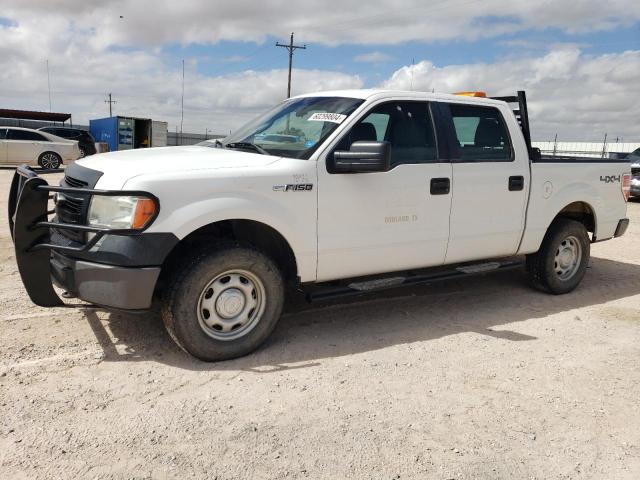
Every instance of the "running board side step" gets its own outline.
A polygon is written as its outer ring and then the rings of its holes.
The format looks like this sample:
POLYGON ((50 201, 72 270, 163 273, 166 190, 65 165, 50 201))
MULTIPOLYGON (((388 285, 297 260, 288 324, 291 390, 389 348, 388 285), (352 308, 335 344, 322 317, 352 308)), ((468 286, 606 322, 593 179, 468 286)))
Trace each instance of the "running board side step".
POLYGON ((433 271, 421 274, 414 274, 400 275, 353 282, 346 285, 337 286, 333 285, 321 286, 305 292, 307 301, 312 302, 386 290, 403 286, 412 286, 428 284, 446 280, 495 271, 515 269, 524 266, 524 260, 511 260, 507 261, 497 261, 475 264, 465 264, 445 270, 433 271))

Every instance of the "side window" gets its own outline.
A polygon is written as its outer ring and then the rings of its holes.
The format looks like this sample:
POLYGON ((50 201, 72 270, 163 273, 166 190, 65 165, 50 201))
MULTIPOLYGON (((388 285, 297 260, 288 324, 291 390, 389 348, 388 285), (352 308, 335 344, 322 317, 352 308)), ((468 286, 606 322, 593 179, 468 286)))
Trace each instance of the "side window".
POLYGON ((438 160, 433 124, 427 102, 391 102, 376 106, 357 123, 339 143, 337 150, 349 150, 353 142, 360 141, 386 141, 391 143, 391 167, 402 164, 431 163, 438 160))
POLYGON ((8 132, 8 138, 12 140, 35 141, 47 141, 47 139, 43 136, 38 133, 26 130, 14 130, 10 129, 8 132))
POLYGON ((457 139, 460 149, 460 158, 464 161, 511 161, 512 158, 508 132, 501 114, 496 108, 486 107, 450 104, 450 109, 457 139))
POLYGON ((5 129, 1 129, 0 127, 0 140, 2 140, 6 138, 6 134, 7 130, 5 129))

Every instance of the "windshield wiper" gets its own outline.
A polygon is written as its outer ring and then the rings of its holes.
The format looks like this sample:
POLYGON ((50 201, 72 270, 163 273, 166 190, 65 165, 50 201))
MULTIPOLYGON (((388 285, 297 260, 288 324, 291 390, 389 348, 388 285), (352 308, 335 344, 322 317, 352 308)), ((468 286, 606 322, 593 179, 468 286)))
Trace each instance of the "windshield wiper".
POLYGON ((233 142, 225 145, 226 148, 251 150, 258 153, 265 155, 271 155, 268 151, 261 147, 255 144, 248 142, 233 142))

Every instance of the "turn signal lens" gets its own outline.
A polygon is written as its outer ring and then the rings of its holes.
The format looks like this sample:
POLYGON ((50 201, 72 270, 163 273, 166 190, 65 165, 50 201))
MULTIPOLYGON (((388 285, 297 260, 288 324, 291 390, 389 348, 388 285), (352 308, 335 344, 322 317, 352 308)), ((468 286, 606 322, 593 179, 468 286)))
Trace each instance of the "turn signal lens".
POLYGON ((486 93, 481 91, 468 91, 466 92, 457 92, 453 94, 455 95, 462 96, 477 97, 486 98, 486 93))
POLYGON ((631 174, 627 173, 622 175, 622 179, 621 186, 623 196, 626 202, 628 201, 630 196, 631 178, 631 174))
POLYGON ((138 198, 136 207, 132 223, 132 229, 140 229, 144 228, 151 219, 155 216, 157 209, 156 203, 152 199, 144 198, 138 198))

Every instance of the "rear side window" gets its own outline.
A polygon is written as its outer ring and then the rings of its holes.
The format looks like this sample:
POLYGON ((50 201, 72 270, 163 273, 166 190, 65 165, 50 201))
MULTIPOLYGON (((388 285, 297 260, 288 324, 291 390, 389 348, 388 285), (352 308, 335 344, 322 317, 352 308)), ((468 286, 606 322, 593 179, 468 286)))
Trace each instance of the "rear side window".
POLYGON ((342 140, 336 150, 349 150, 353 142, 360 141, 386 141, 391 143, 391 165, 426 163, 436 162, 438 157, 433 126, 428 104, 424 102, 399 101, 386 103, 374 107, 362 120, 358 122, 342 140))
POLYGON ((38 133, 26 130, 16 130, 8 129, 8 138, 11 140, 36 141, 48 141, 46 138, 38 133))
POLYGON ((512 150, 507 129, 501 114, 496 108, 486 107, 450 104, 450 108, 461 159, 463 161, 512 161, 512 150))
POLYGON ((0 140, 1 140, 6 138, 6 129, 0 129, 0 140))

